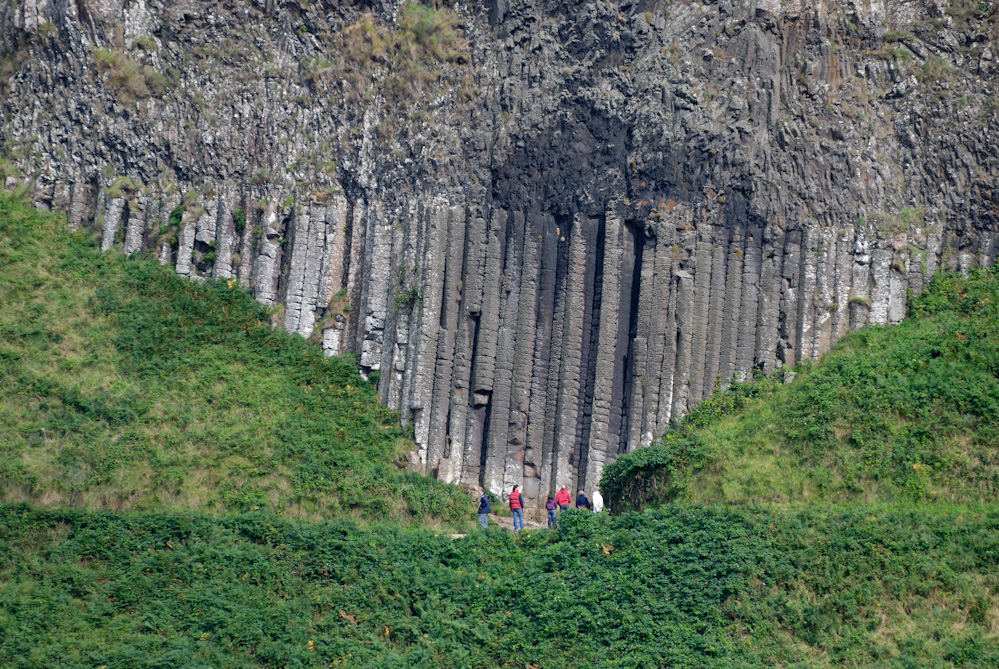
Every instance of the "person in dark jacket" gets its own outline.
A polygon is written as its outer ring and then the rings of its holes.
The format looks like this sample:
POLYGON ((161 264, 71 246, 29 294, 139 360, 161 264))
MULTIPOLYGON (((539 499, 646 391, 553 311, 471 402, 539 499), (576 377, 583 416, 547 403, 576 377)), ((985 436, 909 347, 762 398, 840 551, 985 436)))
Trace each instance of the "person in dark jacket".
POLYGON ((548 518, 548 529, 557 529, 557 521, 556 512, 557 506, 554 498, 550 494, 547 499, 545 509, 546 507, 548 518))
POLYGON ((480 496, 478 510, 478 520, 484 529, 488 527, 488 514, 492 513, 491 507, 489 499, 484 490, 479 489, 480 496))
POLYGON ((578 493, 576 501, 576 509, 589 509, 589 501, 581 489, 578 493))
POLYGON ((514 531, 520 530, 524 529, 523 510, 521 495, 519 491, 519 486, 514 485, 509 497, 509 503, 513 516, 514 531), (518 519, 519 521, 519 529, 518 526, 518 519))
POLYGON ((566 488, 566 486, 562 486, 556 495, 555 501, 560 510, 564 510, 568 509, 571 503, 571 497, 566 488))

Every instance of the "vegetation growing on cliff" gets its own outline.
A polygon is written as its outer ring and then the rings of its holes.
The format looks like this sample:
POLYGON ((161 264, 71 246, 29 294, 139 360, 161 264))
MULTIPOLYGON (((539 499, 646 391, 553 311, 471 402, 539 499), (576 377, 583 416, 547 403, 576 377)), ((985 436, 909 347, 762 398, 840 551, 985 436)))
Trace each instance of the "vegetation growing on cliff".
MULTIPOLYGON (((138 63, 127 54, 117 49, 98 49, 93 56, 98 73, 107 77, 107 85, 122 103, 128 104, 152 96, 161 97, 167 89, 167 78, 150 66, 138 63)), ((138 40, 136 44, 148 44, 138 40)))
POLYGON ((0 365, 0 500, 122 509, 178 509, 251 510, 258 507, 305 517, 351 514, 369 518, 406 520, 413 515, 432 522, 458 523, 470 499, 458 489, 398 470, 394 463, 411 447, 391 412, 379 406, 375 394, 349 360, 323 358, 319 349, 268 325, 266 312, 233 281, 190 282, 148 259, 129 259, 116 251, 101 255, 90 237, 68 235, 61 220, 4 197, 0 207, 0 365))
POLYGON ((967 276, 943 275, 912 301, 909 319, 892 328, 868 328, 849 335, 818 363, 799 366, 796 380, 786 387, 776 378, 736 386, 702 404, 665 436, 662 444, 626 455, 606 469, 602 485, 615 506, 622 508, 677 500, 738 503, 766 501, 806 506, 824 500, 872 502, 882 500, 924 500, 995 503, 999 498, 999 273, 974 270, 967 276))
POLYGON ((365 13, 339 33, 333 51, 339 57, 336 63, 319 59, 302 64, 310 85, 323 87, 343 82, 348 96, 355 101, 383 94, 389 104, 405 109, 409 104, 419 102, 428 87, 438 86, 449 73, 440 66, 447 64, 454 66, 466 65, 470 60, 467 43, 461 32, 461 18, 447 7, 434 7, 416 2, 407 2, 400 7, 396 19, 396 26, 384 23, 371 13, 365 13))

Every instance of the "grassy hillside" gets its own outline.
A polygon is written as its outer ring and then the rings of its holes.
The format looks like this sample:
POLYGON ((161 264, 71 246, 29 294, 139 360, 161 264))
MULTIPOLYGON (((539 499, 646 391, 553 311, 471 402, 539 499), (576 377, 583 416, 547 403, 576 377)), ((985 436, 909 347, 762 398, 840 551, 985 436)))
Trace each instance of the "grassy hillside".
POLYGON ((796 379, 787 386, 776 380, 761 380, 738 386, 704 403, 666 435, 661 445, 629 454, 607 468, 602 486, 617 508, 673 501, 742 503, 763 502, 805 507, 820 503, 929 500, 957 503, 999 501, 999 273, 975 271, 968 276, 940 276, 925 293, 913 299, 908 319, 896 327, 864 329, 848 336, 818 363, 799 366, 796 379))
POLYGON ((68 234, 62 221, 7 197, 0 202, 0 500, 119 509, 179 509, 250 510, 264 508, 303 518, 347 514, 368 518, 454 523, 467 516, 474 501, 454 487, 401 471, 394 464, 411 445, 349 360, 325 359, 314 345, 270 327, 264 310, 235 282, 193 283, 149 260, 128 259, 116 251, 101 255, 90 237, 68 234))
POLYGON ((999 659, 999 515, 996 511, 945 513, 876 510, 785 512, 676 505, 653 512, 616 516, 566 511, 561 530, 513 534, 497 528, 458 540, 425 530, 388 527, 365 529, 346 522, 305 523, 252 514, 215 518, 193 515, 120 513, 0 507, 0 636, 0 665, 12 667, 85 666, 123 667, 362 667, 791 666, 997 666, 999 659))

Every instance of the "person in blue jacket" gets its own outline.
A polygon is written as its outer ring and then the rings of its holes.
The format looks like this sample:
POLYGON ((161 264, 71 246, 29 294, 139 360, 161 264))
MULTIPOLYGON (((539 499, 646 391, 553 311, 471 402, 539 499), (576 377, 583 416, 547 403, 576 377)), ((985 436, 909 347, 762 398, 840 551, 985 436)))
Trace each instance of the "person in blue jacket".
POLYGON ((478 510, 478 520, 484 529, 488 527, 488 515, 492 512, 490 503, 485 491, 480 488, 479 491, 480 496, 478 510))

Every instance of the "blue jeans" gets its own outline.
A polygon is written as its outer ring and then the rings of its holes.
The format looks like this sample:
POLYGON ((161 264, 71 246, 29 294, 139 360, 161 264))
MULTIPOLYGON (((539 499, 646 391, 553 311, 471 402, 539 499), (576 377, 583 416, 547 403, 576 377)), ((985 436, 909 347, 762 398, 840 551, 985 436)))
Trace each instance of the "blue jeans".
POLYGON ((513 515, 514 531, 518 530, 518 519, 519 521, 519 529, 524 529, 523 513, 523 509, 513 509, 512 511, 513 515))
POLYGON ((547 510, 548 518, 548 528, 552 529, 557 528, 557 518, 555 510, 547 510))
POLYGON ((488 528, 488 514, 483 513, 478 515, 479 522, 483 528, 488 528))

